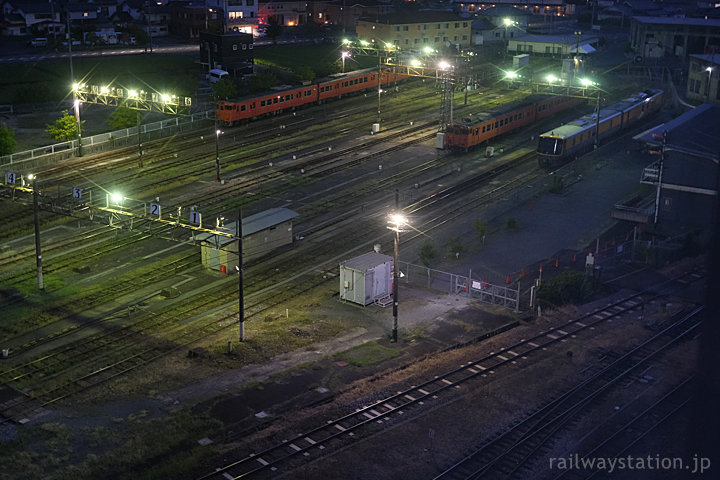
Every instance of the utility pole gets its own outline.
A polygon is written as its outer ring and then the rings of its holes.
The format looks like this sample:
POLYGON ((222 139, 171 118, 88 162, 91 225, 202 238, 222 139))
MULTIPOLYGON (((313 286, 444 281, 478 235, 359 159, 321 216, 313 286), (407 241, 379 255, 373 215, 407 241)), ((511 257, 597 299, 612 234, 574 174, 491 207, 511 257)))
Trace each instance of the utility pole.
POLYGON ((238 247, 238 266, 236 267, 238 271, 238 307, 239 311, 238 315, 239 321, 239 338, 241 342, 244 341, 245 336, 244 327, 244 302, 243 279, 243 271, 242 267, 243 261, 243 254, 242 237, 243 233, 242 224, 242 209, 238 209, 237 231, 238 247))
POLYGON ((381 95, 382 75, 381 54, 378 49, 378 85, 377 108, 377 123, 380 124, 381 122, 381 95))
POLYGON ((600 92, 598 91, 596 99, 596 126, 595 130, 594 149, 597 150, 599 146, 599 136, 600 114, 600 92))
POLYGON ((215 119, 215 131, 216 135, 215 138, 215 153, 216 153, 215 157, 216 171, 215 179, 218 183, 221 181, 220 176, 220 171, 219 148, 219 136, 221 132, 218 128, 217 110, 216 108, 215 119))
POLYGON ((667 141, 667 130, 664 130, 662 136, 662 142, 658 164, 658 183, 656 192, 655 207, 653 225, 656 226, 658 222, 660 203, 662 184, 662 180, 664 161, 664 157, 667 141))
POLYGON ((143 167, 143 153, 141 139, 141 113, 138 109, 137 114, 137 134, 138 156, 138 167, 141 168, 143 167))
POLYGON ((36 256, 37 276, 38 290, 44 291, 43 275, 42 268, 42 260, 40 238, 39 217, 38 194, 36 184, 36 175, 30 174, 29 176, 32 181, 33 199, 33 212, 34 222, 35 242, 36 256))

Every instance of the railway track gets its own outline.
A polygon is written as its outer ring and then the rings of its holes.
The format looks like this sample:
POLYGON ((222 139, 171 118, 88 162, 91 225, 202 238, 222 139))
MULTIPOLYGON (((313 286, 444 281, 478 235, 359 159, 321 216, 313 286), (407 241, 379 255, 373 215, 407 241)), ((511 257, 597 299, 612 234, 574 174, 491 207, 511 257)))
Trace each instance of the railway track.
MULTIPOLYGON (((219 467, 199 480, 225 480, 229 478, 266 478, 272 474, 285 473, 304 463, 343 448, 352 443, 391 426, 401 418, 420 415, 425 404, 436 404, 467 383, 477 381, 494 374, 501 368, 524 362, 534 353, 544 350, 619 317, 630 314, 641 306, 641 292, 628 296, 610 305, 564 323, 481 358, 469 361, 458 368, 432 378, 359 408, 338 418, 332 419, 312 429, 292 436, 288 440, 265 447, 233 462, 219 467)), ((653 338, 660 336, 679 325, 675 323, 653 338)), ((696 275, 696 271, 680 275, 678 279, 696 275)), ((654 292, 667 286, 670 281, 653 288, 654 292)))
MULTIPOLYGON (((634 446, 654 431, 657 427, 670 420, 688 407, 693 397, 695 386, 695 375, 690 375, 638 413, 634 414, 632 418, 624 418, 620 419, 612 418, 598 427, 598 431, 592 432, 592 446, 576 449, 575 453, 581 458, 621 458, 634 446)), ((587 468, 583 469, 568 469, 557 472, 548 472, 543 478, 551 479, 582 480, 596 478, 606 474, 606 470, 587 468)))
POLYGON ((685 313, 671 324, 601 370, 533 413, 507 431, 489 441, 464 458, 441 473, 434 480, 517 478, 523 479, 532 474, 532 463, 546 453, 545 447, 565 426, 570 420, 583 413, 621 381, 636 373, 638 369, 682 340, 696 333, 700 323, 699 314, 703 307, 699 307, 685 313))

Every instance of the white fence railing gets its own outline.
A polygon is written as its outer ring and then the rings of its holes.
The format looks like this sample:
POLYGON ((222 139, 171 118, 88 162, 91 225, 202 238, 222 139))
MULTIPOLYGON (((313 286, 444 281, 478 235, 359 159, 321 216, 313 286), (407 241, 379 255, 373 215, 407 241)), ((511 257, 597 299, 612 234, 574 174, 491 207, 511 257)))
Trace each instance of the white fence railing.
MULTIPOLYGON (((75 140, 37 148, 0 157, 0 166, 7 166, 11 165, 18 170, 23 170, 23 163, 27 163, 29 168, 51 163, 66 158, 72 157, 77 152, 77 141, 75 140)), ((143 141, 152 140, 181 131, 200 127, 204 121, 214 119, 214 111, 203 111, 188 116, 171 118, 157 122, 140 125, 140 131, 143 141)), ((83 153, 95 153, 131 145, 137 139, 138 127, 132 127, 126 129, 109 132, 82 138, 83 153)))

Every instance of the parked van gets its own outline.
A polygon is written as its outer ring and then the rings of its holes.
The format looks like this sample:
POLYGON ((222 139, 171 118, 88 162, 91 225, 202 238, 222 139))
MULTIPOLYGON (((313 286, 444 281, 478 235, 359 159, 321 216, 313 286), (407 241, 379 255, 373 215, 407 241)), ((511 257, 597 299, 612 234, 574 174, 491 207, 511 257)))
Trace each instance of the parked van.
POLYGON ((46 47, 48 44, 48 39, 46 38, 42 38, 38 37, 31 40, 30 45, 33 47, 46 47))
POLYGON ((223 70, 217 69, 211 69, 206 76, 207 80, 213 84, 224 78, 229 78, 229 72, 223 70))

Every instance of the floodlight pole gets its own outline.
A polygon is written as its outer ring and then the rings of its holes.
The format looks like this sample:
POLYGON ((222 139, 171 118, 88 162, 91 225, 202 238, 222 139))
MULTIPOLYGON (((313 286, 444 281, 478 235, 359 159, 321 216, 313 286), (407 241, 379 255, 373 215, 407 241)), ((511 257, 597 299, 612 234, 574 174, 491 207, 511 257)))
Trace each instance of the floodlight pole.
POLYGON ((78 157, 83 157, 82 142, 82 135, 80 115, 80 101, 76 97, 74 89, 73 91, 73 96, 74 100, 73 101, 75 118, 76 122, 78 142, 78 157))
MULTIPOLYGON (((399 293, 399 241, 400 225, 395 225, 394 246, 393 290, 393 318, 392 341, 396 343, 398 339, 398 315, 399 293)), ((396 188, 395 195, 395 200, 396 212, 399 212, 399 193, 396 188)))
POLYGON ((44 291, 44 288, 42 266, 42 260, 40 239, 39 218, 38 195, 36 184, 36 177, 34 174, 32 178, 33 202, 33 213, 34 221, 35 241, 36 257, 38 290, 44 291))

